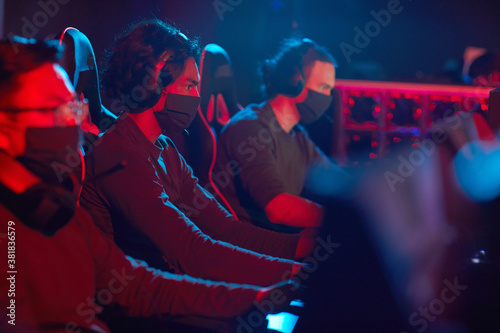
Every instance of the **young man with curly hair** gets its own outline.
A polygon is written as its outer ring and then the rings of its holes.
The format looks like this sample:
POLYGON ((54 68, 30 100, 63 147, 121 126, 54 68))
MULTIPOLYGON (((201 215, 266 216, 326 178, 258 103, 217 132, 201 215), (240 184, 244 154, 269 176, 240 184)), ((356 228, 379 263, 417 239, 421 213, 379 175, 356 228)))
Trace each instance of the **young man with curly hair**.
POLYGON ((127 254, 146 261, 152 266, 163 269, 168 268, 197 277, 230 282, 267 285, 286 279, 301 267, 291 259, 305 256, 310 250, 314 241, 304 237, 276 233, 238 222, 206 191, 199 186, 192 172, 169 138, 179 135, 188 127, 196 114, 199 103, 198 85, 200 80, 197 66, 200 50, 196 40, 190 40, 177 29, 159 20, 149 20, 134 25, 117 39, 109 55, 106 68, 102 77, 107 91, 116 106, 120 104, 124 111, 112 128, 105 133, 86 158, 87 176, 82 195, 82 205, 88 209, 98 226, 114 239, 127 254))

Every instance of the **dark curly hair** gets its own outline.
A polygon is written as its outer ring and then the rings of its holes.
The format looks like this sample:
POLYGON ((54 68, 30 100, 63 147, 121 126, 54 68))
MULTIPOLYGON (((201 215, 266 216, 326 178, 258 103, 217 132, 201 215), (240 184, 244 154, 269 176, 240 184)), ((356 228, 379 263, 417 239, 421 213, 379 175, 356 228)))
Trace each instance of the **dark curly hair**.
POLYGON ((18 36, 14 36, 9 40, 5 39, 0 41, 0 85, 8 84, 9 80, 14 76, 21 73, 30 71, 35 69, 47 62, 56 63, 62 54, 63 47, 59 45, 57 40, 50 40, 40 41, 33 39, 28 39, 18 36))
POLYGON ((266 98, 270 99, 279 94, 287 94, 294 95, 299 93, 302 88, 294 83, 294 75, 300 73, 307 77, 311 68, 315 61, 319 61, 332 63, 337 68, 337 63, 331 54, 324 47, 320 46, 310 39, 293 37, 282 41, 280 50, 275 56, 270 59, 265 60, 260 69, 260 73, 263 83, 262 90, 266 98))
POLYGON ((111 111, 124 111, 132 113, 139 113, 155 105, 160 97, 161 90, 176 79, 184 70, 185 61, 192 56, 198 64, 201 52, 198 39, 189 40, 176 28, 158 19, 150 19, 131 25, 116 39, 114 44, 106 53, 106 58, 103 71, 101 75, 101 80, 107 96, 112 100, 111 111), (159 73, 157 85, 155 85, 154 70, 162 54, 168 49, 172 55, 168 59, 165 65, 159 73), (124 100, 128 100, 128 105, 125 104, 124 100), (115 110, 119 107, 123 110, 115 110))

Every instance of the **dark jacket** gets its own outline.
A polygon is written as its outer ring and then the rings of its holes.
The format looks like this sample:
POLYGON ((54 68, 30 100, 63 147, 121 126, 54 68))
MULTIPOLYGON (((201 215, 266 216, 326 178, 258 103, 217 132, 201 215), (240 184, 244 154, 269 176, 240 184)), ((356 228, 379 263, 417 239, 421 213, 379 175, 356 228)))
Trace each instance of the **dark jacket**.
POLYGON ((109 235, 114 235, 114 239, 124 252, 136 258, 144 260, 154 267, 167 269, 166 263, 177 271, 198 277, 229 282, 259 285, 269 285, 288 278, 293 261, 276 258, 294 258, 299 237, 271 232, 251 225, 237 222, 213 197, 208 191, 200 187, 190 168, 168 139, 163 148, 150 142, 131 118, 123 114, 94 146, 86 157, 86 179, 82 195, 82 204, 91 213, 96 224, 109 235), (121 164, 127 166, 115 168, 121 164))
POLYGON ((72 220, 52 237, 47 237, 27 227, 4 206, 0 205, 0 250, 3 254, 0 259, 2 274, 0 281, 0 332, 59 332, 72 331, 78 328, 85 332, 108 332, 106 325, 95 317, 103 308, 94 302, 94 297, 102 305, 118 306, 126 315, 144 317, 158 314, 230 317, 238 315, 249 309, 256 296, 258 289, 254 287, 205 282, 188 277, 165 273, 149 268, 143 263, 126 257, 118 247, 103 236, 83 209, 79 209, 72 220), (15 301, 15 326, 9 323, 11 299, 15 301), (7 256, 10 250, 14 255, 12 259, 7 256))

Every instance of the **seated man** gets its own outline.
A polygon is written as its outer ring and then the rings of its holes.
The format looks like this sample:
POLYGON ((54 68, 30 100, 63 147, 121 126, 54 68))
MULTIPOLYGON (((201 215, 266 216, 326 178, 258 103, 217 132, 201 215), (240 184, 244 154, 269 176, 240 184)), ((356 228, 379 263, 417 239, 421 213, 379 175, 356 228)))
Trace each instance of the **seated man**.
POLYGON ((77 205, 77 197, 80 185, 68 163, 68 150, 78 151, 80 136, 78 126, 88 113, 88 105, 75 101, 75 94, 67 75, 55 61, 60 49, 55 41, 33 42, 17 38, 12 41, 0 41, 0 157, 0 214, 2 222, 0 226, 0 248, 3 254, 0 263, 3 274, 0 283, 0 305, 1 309, 0 332, 108 332, 107 326, 96 318, 103 304, 117 306, 130 316, 149 316, 159 314, 196 315, 226 317, 239 315, 250 308, 255 300, 266 296, 272 289, 219 283, 213 283, 150 269, 142 263, 127 257, 97 229, 86 212, 77 205))
POLYGON ((82 205, 88 209, 98 226, 115 240, 125 253, 148 262, 152 266, 162 269, 170 268, 193 276, 229 282, 268 285, 288 278, 293 267, 296 271, 301 266, 288 259, 306 255, 313 243, 310 239, 270 232, 247 224, 238 223, 209 193, 199 186, 191 170, 170 140, 161 133, 174 137, 181 134, 189 125, 196 114, 199 103, 197 62, 199 51, 197 43, 188 39, 176 29, 158 20, 150 20, 135 25, 117 40, 110 54, 103 80, 114 104, 123 103, 125 111, 111 128, 95 143, 91 153, 86 156, 87 176, 82 193, 82 205))
POLYGON ((332 56, 309 39, 289 41, 274 59, 266 62, 262 71, 265 90, 269 100, 260 105, 251 105, 235 115, 223 129, 219 139, 217 161, 213 174, 214 178, 226 180, 223 184, 218 184, 222 193, 228 201, 241 221, 251 222, 261 227, 284 232, 295 232, 301 228, 315 228, 320 225, 322 218, 322 206, 301 196, 304 186, 308 168, 314 163, 322 163, 329 167, 336 168, 314 144, 299 123, 310 123, 320 118, 332 101, 331 92, 335 82, 335 62, 332 56))

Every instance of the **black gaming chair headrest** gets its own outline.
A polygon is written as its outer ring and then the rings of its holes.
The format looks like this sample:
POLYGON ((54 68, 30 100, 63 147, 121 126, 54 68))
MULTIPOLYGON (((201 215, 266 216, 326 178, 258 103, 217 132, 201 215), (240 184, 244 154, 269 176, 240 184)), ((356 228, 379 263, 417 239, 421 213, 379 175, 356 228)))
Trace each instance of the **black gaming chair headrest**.
POLYGON ((200 89, 201 101, 201 110, 211 125, 221 126, 225 125, 233 115, 241 109, 238 103, 233 73, 229 56, 223 48, 216 44, 208 44, 203 51, 201 69, 201 85, 200 89), (225 107, 220 108, 222 101, 225 103, 225 107), (215 124, 215 119, 219 124, 215 124))
POLYGON ((68 27, 62 33, 60 39, 60 44, 64 44, 65 48, 61 61, 61 65, 67 72, 75 88, 77 95, 83 93, 85 97, 89 102, 89 110, 92 122, 97 125, 100 131, 106 130, 116 117, 110 112, 102 106, 99 87, 99 81, 95 56, 92 46, 88 38, 76 28, 68 27))

